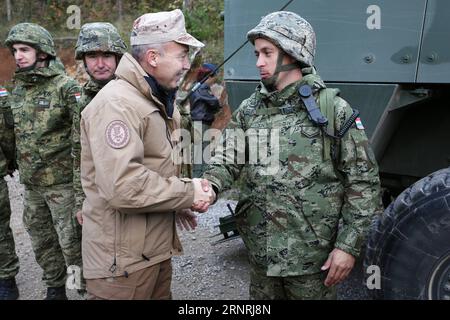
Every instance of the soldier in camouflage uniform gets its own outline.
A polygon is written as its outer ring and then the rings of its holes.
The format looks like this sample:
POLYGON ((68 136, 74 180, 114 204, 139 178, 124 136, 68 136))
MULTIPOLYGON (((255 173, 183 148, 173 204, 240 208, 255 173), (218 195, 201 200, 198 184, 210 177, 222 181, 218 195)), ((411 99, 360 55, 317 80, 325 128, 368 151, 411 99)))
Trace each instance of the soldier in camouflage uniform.
POLYGON ((15 246, 12 232, 10 226, 10 221, 11 211, 7 185, 4 177, 8 174, 12 175, 15 165, 15 145, 13 125, 13 121, 10 107, 8 101, 8 91, 0 85, 0 300, 14 300, 18 298, 19 294, 17 286, 15 281, 15 277, 19 270, 19 261, 15 251, 15 246))
MULTIPOLYGON (((311 119, 317 119, 307 112, 306 105, 322 106, 326 102, 319 99, 327 89, 313 67, 313 60, 315 53, 315 34, 309 23, 295 13, 282 11, 269 14, 253 29, 248 32, 247 37, 255 46, 255 51, 262 81, 253 94, 243 102, 233 116, 227 129, 240 129, 247 133, 246 143, 233 144, 231 140, 218 149, 203 177, 209 180, 217 193, 230 186, 235 179, 241 178, 241 189, 240 198, 235 211, 238 229, 248 250, 251 269, 250 295, 252 299, 332 299, 336 298, 334 285, 345 279, 350 272, 358 255, 372 215, 378 210, 380 205, 378 168, 362 125, 354 119, 349 122, 349 130, 340 138, 331 137, 334 130, 336 136, 353 113, 348 103, 334 93, 332 97, 329 110, 325 114, 329 121, 328 127, 318 126, 311 119), (278 133, 279 151, 270 153, 270 165, 263 161, 248 162, 255 154, 254 143, 248 143, 257 134, 263 134, 268 129, 272 136, 278 133), (313 89, 308 101, 301 99, 299 88, 313 89), (235 154, 243 157, 242 165, 231 157, 235 154)), ((229 140, 233 138, 228 131, 222 139, 229 140)))
POLYGON ((72 154, 74 158, 74 166, 73 170, 75 201, 75 213, 81 225, 82 219, 81 210, 84 198, 84 194, 81 186, 80 173, 80 154, 81 150, 80 139, 80 115, 83 110, 95 96, 108 82, 114 78, 114 73, 119 62, 122 56, 126 51, 127 47, 116 28, 112 24, 103 22, 86 23, 81 28, 75 50, 75 58, 78 60, 83 60, 86 72, 90 75, 89 81, 84 85, 80 102, 74 113, 73 124, 73 147, 72 154))
POLYGON ((30 23, 20 23, 11 28, 5 43, 14 56, 17 66, 14 78, 16 86, 11 95, 11 108, 13 113, 17 152, 17 160, 21 182, 25 187, 23 220, 24 225, 30 236, 36 259, 43 270, 43 280, 47 286, 47 299, 67 299, 65 288, 68 266, 81 267, 81 245, 76 220, 72 213, 74 198, 72 180, 73 160, 71 156, 71 133, 73 114, 82 90, 76 81, 66 75, 63 64, 57 59, 53 40, 49 32, 39 25, 30 23))

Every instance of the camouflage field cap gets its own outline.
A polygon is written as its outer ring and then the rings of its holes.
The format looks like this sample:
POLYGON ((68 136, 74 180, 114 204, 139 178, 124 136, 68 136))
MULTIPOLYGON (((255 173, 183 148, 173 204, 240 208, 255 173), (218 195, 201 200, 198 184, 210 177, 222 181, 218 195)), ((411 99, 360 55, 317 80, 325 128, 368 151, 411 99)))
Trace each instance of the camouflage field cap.
POLYGON ((75 58, 79 60, 83 59, 83 55, 88 52, 98 51, 115 53, 121 56, 126 52, 127 47, 116 28, 111 23, 103 22, 96 22, 92 23, 87 23, 82 26, 80 31, 75 50, 75 58))
POLYGON ((316 38, 315 33, 311 25, 304 19, 295 13, 286 11, 277 11, 269 14, 262 18, 262 19, 258 25, 247 33, 247 38, 253 45, 256 38, 265 38, 273 42, 289 55, 307 66, 313 66, 316 44, 316 38))
POLYGON ((186 31, 185 24, 185 19, 181 10, 177 9, 168 12, 148 13, 136 19, 133 25, 130 41, 131 45, 158 44, 172 41, 193 47, 200 48, 204 46, 204 44, 195 38, 186 31))
POLYGON ((16 43, 22 43, 27 44, 42 52, 54 57, 56 57, 55 45, 52 37, 50 33, 44 28, 37 24, 31 23, 21 23, 12 27, 5 41, 5 45, 12 51, 12 45, 16 43))

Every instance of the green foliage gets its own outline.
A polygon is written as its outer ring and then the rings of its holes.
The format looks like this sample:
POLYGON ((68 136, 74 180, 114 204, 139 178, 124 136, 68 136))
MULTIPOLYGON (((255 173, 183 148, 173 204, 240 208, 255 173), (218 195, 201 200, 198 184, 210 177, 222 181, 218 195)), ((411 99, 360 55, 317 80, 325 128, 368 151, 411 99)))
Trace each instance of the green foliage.
POLYGON ((192 34, 207 45, 203 50, 202 57, 211 61, 220 62, 223 58, 223 21, 220 15, 224 8, 223 0, 133 0, 129 1, 121 0, 100 0, 96 1, 84 0, 75 1, 71 0, 39 0, 35 1, 17 0, 10 0, 11 6, 11 21, 7 21, 6 0, 0 2, 0 36, 2 44, 9 30, 14 24, 22 22, 32 22, 40 24, 51 32, 58 45, 67 47, 74 46, 78 33, 78 29, 68 29, 67 21, 71 14, 67 12, 67 8, 72 5, 78 6, 81 10, 81 25, 88 22, 101 21, 110 22, 118 28, 124 40, 129 44, 129 37, 132 24, 137 17, 145 13, 163 11, 168 11, 178 8, 182 9, 185 14, 188 32, 192 34), (71 40, 62 44, 57 41, 62 38, 71 40), (184 9, 183 4, 188 4, 184 9))
POLYGON ((223 0, 196 0, 192 9, 184 10, 187 26, 190 32, 195 36, 201 39, 212 39, 223 34, 223 21, 220 16, 223 9, 223 0), (221 30, 220 34, 216 33, 221 30))
POLYGON ((224 23, 221 14, 223 11, 223 0, 198 0, 192 1, 193 4, 191 9, 184 10, 186 20, 187 28, 192 35, 204 42, 206 46, 203 51, 202 55, 204 60, 212 61, 216 63, 223 61, 223 35, 224 23))

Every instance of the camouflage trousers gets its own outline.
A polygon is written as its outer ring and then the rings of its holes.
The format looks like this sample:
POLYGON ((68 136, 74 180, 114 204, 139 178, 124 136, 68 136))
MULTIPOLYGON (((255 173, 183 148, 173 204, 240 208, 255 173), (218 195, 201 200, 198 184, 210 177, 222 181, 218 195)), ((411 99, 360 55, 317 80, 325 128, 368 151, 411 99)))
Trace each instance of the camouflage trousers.
POLYGON ((15 245, 11 228, 10 227, 10 223, 11 211, 7 183, 3 178, 0 178, 0 279, 6 279, 15 277, 19 270, 19 261, 15 251, 15 245))
POLYGON ((72 184, 64 184, 47 187, 41 187, 25 185, 25 198, 23 218, 23 222, 26 229, 30 236, 33 249, 35 254, 36 260, 43 270, 43 280, 48 287, 59 287, 65 285, 67 274, 67 267, 72 266, 76 266, 80 271, 82 266, 81 249, 81 229, 76 221, 76 217, 72 213, 74 205, 74 196, 72 184))
POLYGON ((250 299, 255 300, 331 300, 336 299, 336 291, 335 287, 328 288, 323 284, 326 277, 326 273, 320 273, 302 276, 282 277, 267 277, 265 271, 252 265, 251 264, 250 273, 250 299))

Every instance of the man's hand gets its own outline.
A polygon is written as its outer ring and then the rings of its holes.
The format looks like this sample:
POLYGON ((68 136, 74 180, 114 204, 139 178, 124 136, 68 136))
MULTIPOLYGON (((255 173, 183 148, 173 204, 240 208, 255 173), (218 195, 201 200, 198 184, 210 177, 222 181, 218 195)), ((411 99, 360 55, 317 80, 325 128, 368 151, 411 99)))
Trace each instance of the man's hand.
POLYGON ((338 284, 342 281, 348 276, 351 271, 353 267, 355 262, 355 258, 351 255, 339 249, 335 248, 329 255, 328 259, 322 267, 321 270, 329 270, 326 278, 324 284, 328 287, 338 284))
POLYGON ((188 231, 193 230, 197 227, 197 216, 189 209, 185 209, 178 211, 176 214, 176 223, 178 227, 181 231, 184 230, 188 231))
POLYGON ((194 202, 191 207, 192 211, 202 212, 206 212, 211 204, 214 203, 216 196, 214 191, 208 180, 204 179, 194 178, 192 180, 194 187, 194 202))
POLYGON ((80 225, 83 225, 83 221, 82 212, 81 210, 77 212, 76 215, 77 220, 80 225))

